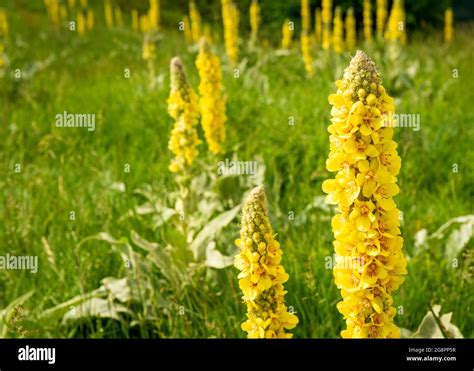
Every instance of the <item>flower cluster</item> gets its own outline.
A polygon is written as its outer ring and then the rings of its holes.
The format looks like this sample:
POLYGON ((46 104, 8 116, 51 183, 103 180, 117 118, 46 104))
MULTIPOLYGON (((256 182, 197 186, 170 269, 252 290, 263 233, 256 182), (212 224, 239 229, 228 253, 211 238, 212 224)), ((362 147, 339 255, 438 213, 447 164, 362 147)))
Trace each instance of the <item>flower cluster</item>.
POLYGON ((333 44, 334 51, 339 54, 341 54, 343 50, 344 47, 343 42, 343 25, 341 13, 341 7, 337 6, 334 13, 332 42, 333 44))
POLYGON ((3 38, 7 37, 9 32, 9 28, 7 19, 6 12, 4 9, 0 9, 0 37, 4 37, 3 38))
POLYGON ((286 19, 282 27, 282 38, 281 45, 282 49, 288 49, 291 47, 293 34, 294 32, 294 28, 292 22, 288 19, 286 19))
POLYGON ((194 1, 189 2, 189 16, 191 23, 191 31, 193 42, 198 43, 202 35, 201 24, 201 16, 194 1))
POLYGON ((92 8, 88 8, 87 11, 86 18, 87 30, 92 31, 94 27, 94 12, 92 8))
POLYGON ((238 62, 239 55, 238 42, 238 33, 239 21, 240 17, 239 12, 235 4, 230 0, 221 0, 222 9, 222 13, 224 28, 224 40, 226 52, 229 59, 234 64, 238 62))
POLYGON ((145 60, 154 60, 156 57, 156 47, 154 43, 148 38, 150 37, 145 36, 144 39, 143 47, 142 52, 142 58, 145 60))
POLYGON ((48 15, 53 26, 53 27, 58 28, 60 24, 60 20, 59 1, 57 0, 49 0, 44 2, 47 8, 48 15))
POLYGON ((82 10, 78 10, 77 13, 77 27, 78 33, 80 36, 84 36, 86 32, 87 26, 87 19, 82 10))
POLYGON ((322 48, 327 51, 330 47, 331 41, 331 33, 332 11, 332 0, 322 0, 322 20, 323 24, 322 37, 322 48))
POLYGON ((200 78, 200 83, 199 88, 200 98, 199 102, 201 115, 201 123, 209 149, 213 153, 220 153, 224 152, 223 145, 225 138, 225 123, 227 119, 225 111, 225 104, 224 89, 222 83, 222 73, 219 58, 212 53, 204 37, 200 41, 200 50, 196 60, 196 66, 198 70, 200 78))
POLYGON ((453 36, 453 12, 452 8, 447 8, 445 12, 444 19, 445 23, 444 32, 444 37, 446 42, 450 42, 452 40, 453 36))
POLYGON ((347 12, 345 19, 345 41, 346 45, 349 50, 353 50, 355 48, 357 40, 356 25, 356 20, 354 15, 354 11, 352 7, 350 7, 347 12))
POLYGON ((393 41, 399 41, 404 45, 406 41, 405 22, 405 12, 403 4, 403 0, 394 0, 388 21, 387 28, 385 32, 385 39, 393 41))
POLYGON ((310 19, 311 15, 310 6, 310 0, 301 0, 301 10, 302 26, 302 30, 305 31, 309 32, 311 28, 311 23, 310 19))
POLYGON ((159 31, 160 27, 160 5, 159 0, 150 0, 150 5, 148 13, 150 28, 153 31, 159 31))
POLYGON ((132 30, 136 32, 140 31, 139 30, 139 18, 138 11, 135 9, 134 8, 131 12, 132 24, 132 30))
POLYGON ((180 58, 176 57, 171 60, 170 66, 171 80, 171 88, 170 95, 168 99, 168 111, 171 117, 176 120, 169 139, 168 147, 175 156, 169 167, 170 171, 175 172, 185 170, 194 160, 198 153, 197 147, 200 142, 197 132, 196 127, 198 121, 199 109, 198 98, 187 80, 180 58))
POLYGON ((313 67, 313 63, 311 51, 311 40, 309 35, 307 31, 303 30, 300 37, 301 49, 304 64, 307 74, 311 76, 314 72, 313 67))
POLYGON ((364 0, 363 3, 363 29, 364 37, 366 41, 371 41, 372 39, 372 11, 371 0, 364 0))
POLYGON ((387 95, 375 65, 363 52, 358 51, 345 71, 343 79, 336 82, 338 93, 329 95, 329 101, 332 106, 332 123, 328 129, 330 136, 330 151, 327 163, 327 170, 337 173, 334 179, 325 180, 322 190, 327 193, 326 202, 338 205, 338 212, 331 221, 335 240, 334 245, 337 258, 334 274, 336 284, 341 291, 343 300, 336 305, 346 320, 347 328, 341 332, 343 338, 378 337, 399 337, 399 330, 393 322, 394 312, 392 294, 403 282, 406 271, 406 261, 402 251, 403 240, 400 235, 399 212, 392 197, 400 191, 395 181, 401 165, 396 142, 392 140, 393 128, 390 121, 394 111, 393 99, 387 95))
POLYGON ((322 21, 321 12, 320 8, 317 8, 315 12, 315 38, 317 43, 319 44, 321 43, 322 33, 322 21))
POLYGON ((382 37, 384 32, 385 24, 387 17, 387 0, 377 0, 376 17, 376 23, 377 35, 378 37, 382 37))
POLYGON ((118 6, 117 6, 113 9, 115 9, 114 14, 115 15, 115 19, 117 27, 123 27, 123 20, 121 8, 118 6))
POLYGON ((285 331, 295 327, 299 321, 295 314, 289 312, 284 301, 285 292, 283 284, 290 278, 281 264, 282 252, 273 232, 268 215, 266 196, 262 186, 254 189, 244 202, 242 217, 240 237, 236 243, 240 250, 235 259, 235 266, 240 270, 239 279, 239 286, 243 293, 243 300, 247 307, 247 319, 240 327, 247 332, 249 338, 289 338, 293 335, 285 331))
POLYGON ((113 27, 114 19, 113 14, 113 10, 112 5, 110 0, 104 0, 104 11, 105 19, 107 27, 113 27))
POLYGON ((252 0, 249 11, 250 18, 251 34, 251 38, 252 40, 256 40, 261 19, 260 18, 260 7, 258 3, 258 0, 252 0))

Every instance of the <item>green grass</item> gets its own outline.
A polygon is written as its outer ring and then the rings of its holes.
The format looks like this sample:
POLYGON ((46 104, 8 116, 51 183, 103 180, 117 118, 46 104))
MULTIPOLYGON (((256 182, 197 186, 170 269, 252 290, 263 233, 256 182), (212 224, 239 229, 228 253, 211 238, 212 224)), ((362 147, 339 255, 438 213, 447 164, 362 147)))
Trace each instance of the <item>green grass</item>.
MULTIPOLYGON (((141 59, 142 38, 128 30, 105 30, 101 24, 84 40, 69 32, 54 33, 48 26, 44 11, 12 13, 11 34, 6 50, 10 63, 1 81, 0 142, 0 250, 2 254, 39 255, 40 269, 36 275, 25 271, 0 271, 0 308, 33 289, 33 296, 22 306, 21 325, 10 324, 8 336, 24 335, 34 337, 131 337, 135 336, 188 337, 245 337, 239 326, 245 317, 245 306, 241 303, 235 268, 231 267, 219 271, 200 267, 195 282, 178 295, 161 286, 153 289, 167 293, 169 312, 156 311, 157 302, 150 302, 158 318, 145 326, 133 327, 127 322, 91 321, 66 326, 40 320, 40 313, 75 296, 96 289, 105 276, 123 277, 127 274, 120 259, 106 242, 91 240, 78 248, 79 241, 105 231, 116 237, 129 237, 132 229, 154 242, 173 241, 172 231, 153 230, 147 217, 120 218, 143 200, 132 191, 149 185, 160 200, 167 201, 178 186, 167 168, 170 158, 167 143, 172 123, 165 104, 169 91, 169 58, 180 55, 195 89, 199 81, 194 65, 195 53, 187 50, 178 31, 165 30, 158 41, 158 56, 154 65, 156 84, 151 90, 148 66, 141 59), (54 116, 62 111, 98 114, 96 131, 54 128, 54 116), (115 182, 123 182, 127 189, 122 193, 113 189, 115 182), (48 259, 44 245, 47 240, 55 260, 48 259), (12 78, 15 68, 22 70, 23 79, 12 78), (182 305, 186 309, 183 316, 174 311, 182 305), (124 68, 131 70, 131 79, 124 78, 124 68), (69 220, 69 212, 75 211, 76 221, 69 220), (124 172, 124 164, 131 165, 131 173, 124 172), (14 164, 21 164, 21 172, 16 173, 14 164)), ((351 57, 347 52, 340 56, 315 52, 315 77, 306 77, 298 48, 286 56, 276 55, 273 49, 248 50, 244 39, 239 79, 234 78, 230 66, 224 62, 224 83, 228 97, 227 154, 212 158, 201 145, 201 159, 215 170, 218 161, 236 153, 240 160, 258 160, 266 166, 265 179, 272 221, 284 252, 283 263, 291 278, 287 283, 287 304, 293 306, 301 321, 294 331, 295 337, 338 337, 344 321, 334 305, 341 299, 330 270, 324 268, 325 257, 332 254, 331 214, 315 207, 304 214, 305 207, 322 194, 321 181, 331 176, 325 169, 330 109, 327 98, 351 57), (288 125, 288 117, 295 117, 295 126, 288 125), (292 210, 298 223, 287 217, 292 210)), ((407 279, 394 299, 396 307, 403 306, 403 315, 396 316, 397 325, 414 331, 432 304, 442 304, 444 312, 453 312, 452 321, 466 337, 474 337, 474 287, 472 279, 472 241, 459 256, 459 267, 455 270, 443 256, 445 240, 430 244, 430 249, 414 256, 414 233, 425 227, 430 233, 451 218, 472 213, 473 131, 474 110, 472 106, 473 54, 472 24, 458 31, 454 44, 444 45, 439 34, 415 35, 398 58, 390 57, 389 49, 379 45, 360 45, 374 59, 385 81, 386 90, 396 99, 397 112, 420 114, 422 130, 400 129, 395 130, 403 165, 398 180, 401 190, 395 201, 404 213, 402 231, 409 260, 407 279), (459 79, 452 78, 452 68, 459 70, 459 79), (459 173, 451 171, 454 163, 459 164, 459 173)), ((220 250, 231 252, 239 231, 236 222, 224 230, 220 250)), ((148 278, 153 285, 168 285, 157 270, 148 278)), ((217 49, 225 62, 221 44, 217 49)))

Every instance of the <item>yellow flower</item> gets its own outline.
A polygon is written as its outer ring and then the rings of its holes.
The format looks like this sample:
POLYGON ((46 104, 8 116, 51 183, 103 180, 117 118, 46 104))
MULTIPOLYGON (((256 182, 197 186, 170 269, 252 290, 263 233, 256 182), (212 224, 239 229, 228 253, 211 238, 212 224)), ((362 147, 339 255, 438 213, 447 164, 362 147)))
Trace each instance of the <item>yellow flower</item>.
POLYGON ((258 0, 252 0, 249 11, 250 18, 251 34, 251 39, 255 41, 257 37, 259 27, 261 19, 260 18, 260 7, 258 3, 258 0))
POLYGON ((334 51, 339 54, 342 53, 344 47, 343 42, 343 25, 341 13, 341 9, 338 5, 335 9, 333 24, 333 43, 334 51))
POLYGON ((94 27, 94 13, 93 9, 89 8, 87 11, 86 20, 87 28, 90 32, 94 27))
POLYGON ((364 37, 366 41, 371 41, 372 39, 372 13, 371 0, 364 0, 363 3, 363 29, 364 37))
POLYGON ((104 11, 106 23, 107 27, 113 27, 113 12, 112 5, 110 1, 111 0, 104 0, 104 11))
POLYGON ((350 7, 347 12, 345 20, 345 41, 346 45, 349 50, 353 50, 355 48, 357 39, 356 22, 356 20, 354 16, 354 11, 352 7, 350 7))
POLYGON ((453 12, 452 8, 447 8, 444 15, 445 26, 444 31, 444 37, 446 42, 448 42, 452 41, 453 35, 453 12))
POLYGON ((377 35, 378 37, 382 37, 384 32, 386 19, 387 19, 387 0, 377 0, 376 19, 376 23, 377 35))
POLYGON ((86 31, 87 21, 82 10, 78 10, 77 15, 77 29, 80 36, 84 36, 86 31))
POLYGON ((235 258, 235 266, 240 270, 239 279, 239 286, 243 293, 243 301, 247 306, 247 320, 240 326, 247 334, 248 338, 289 338, 293 335, 287 332, 298 324, 297 316, 289 312, 284 299, 286 292, 282 284, 287 281, 289 277, 280 263, 282 252, 273 232, 268 215, 268 208, 264 188, 260 186, 252 190, 244 202, 240 235, 236 243, 239 248, 239 252, 235 258))
POLYGON ((323 25, 322 34, 322 46, 324 50, 328 50, 330 48, 331 40, 331 33, 332 11, 332 0, 322 0, 322 21, 323 25))
POLYGON ((123 19, 121 10, 119 6, 116 6, 115 9, 115 15, 116 23, 118 27, 122 27, 123 25, 123 19))
POLYGON ((316 41, 318 44, 321 43, 322 35, 322 24, 321 9, 319 8, 317 8, 315 12, 315 35, 316 41))
POLYGON ((385 33, 385 39, 392 41, 398 41, 405 45, 406 40, 405 21, 405 12, 404 7, 403 0, 394 0, 388 21, 387 26, 385 33))
POLYGON ((286 19, 282 27, 282 38, 281 45, 282 49, 289 49, 291 45, 294 31, 294 27, 292 22, 288 19, 286 19))
POLYGON ((190 1, 189 6, 189 16, 191 23, 191 30, 192 38, 195 43, 198 43, 202 35, 201 24, 201 16, 194 1, 190 1))
POLYGON ((151 60, 156 58, 156 48, 155 44, 151 41, 150 41, 148 37, 145 36, 143 45, 142 54, 142 58, 145 60, 151 60))
POLYGON ((225 123, 227 119, 225 111, 225 105, 224 88, 222 84, 222 73, 219 58, 212 53, 205 38, 203 37, 200 44, 200 51, 196 60, 196 65, 199 73, 200 79, 199 91, 200 95, 200 102, 201 123, 209 149, 213 153, 220 153, 224 152, 223 146, 225 139, 225 123))
POLYGON ((400 333, 393 321, 395 314, 392 295, 402 283, 406 274, 406 261, 402 252, 403 240, 400 235, 399 211, 392 197, 400 191, 395 181, 400 169, 400 159, 396 150, 397 146, 393 139, 393 127, 387 125, 394 112, 393 99, 389 97, 381 84, 380 76, 373 62, 362 51, 358 51, 349 66, 344 72, 343 79, 336 81, 337 92, 329 96, 329 102, 332 106, 332 122, 328 129, 330 136, 330 151, 327 162, 327 169, 337 173, 334 179, 323 181, 322 189, 327 194, 326 203, 338 205, 338 212, 331 221, 335 242, 336 263, 333 271, 336 285, 341 291, 342 301, 336 305, 346 322, 346 329, 341 332, 341 336, 351 338, 374 337, 399 337, 400 333))
POLYGON ((139 30, 139 20, 138 11, 135 9, 134 8, 131 12, 132 22, 132 29, 133 31, 138 32, 139 30))
POLYGON ((159 31, 160 27, 160 4, 159 0, 150 0, 150 5, 149 9, 148 14, 150 29, 153 31, 159 31))
POLYGON ((180 59, 176 57, 171 60, 170 66, 171 82, 171 88, 170 95, 168 99, 168 112, 175 122, 168 145, 168 147, 175 156, 168 169, 173 172, 183 171, 189 167, 193 162, 198 153, 197 147, 200 142, 197 132, 196 127, 198 121, 199 111, 198 99, 192 88, 188 83, 184 69, 180 59))
POLYGON ((240 15, 236 5, 230 0, 221 0, 222 9, 222 13, 224 28, 224 41, 225 45, 226 53, 231 63, 236 64, 238 61, 239 56, 238 39, 238 32, 240 15))
POLYGON ((7 37, 8 35, 9 29, 8 22, 6 14, 6 12, 4 9, 0 9, 0 36, 3 37, 7 37))
POLYGON ((301 33, 301 50, 303 58, 305 69, 307 73, 309 76, 313 75, 314 70, 313 70, 311 50, 311 41, 307 31, 303 30, 301 33))
POLYGON ((311 23, 310 18, 311 14, 310 7, 310 0, 301 0, 301 10, 302 26, 302 30, 308 32, 311 28, 311 23))

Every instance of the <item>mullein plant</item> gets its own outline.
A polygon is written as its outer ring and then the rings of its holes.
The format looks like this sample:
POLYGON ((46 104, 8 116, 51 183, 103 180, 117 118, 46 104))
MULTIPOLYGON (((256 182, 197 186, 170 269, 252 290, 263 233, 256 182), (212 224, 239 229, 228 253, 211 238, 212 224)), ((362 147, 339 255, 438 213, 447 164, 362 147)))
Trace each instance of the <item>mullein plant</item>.
POLYGON ((322 21, 321 12, 320 8, 317 8, 315 12, 315 37, 316 43, 319 45, 321 43, 322 37, 322 21))
POLYGON ((139 20, 138 11, 135 9, 134 8, 131 12, 132 25, 132 29, 134 32, 138 32, 139 30, 139 20))
POLYGON ((371 0, 364 0, 363 3, 363 32, 365 40, 370 42, 372 39, 372 11, 371 0))
POLYGON ((149 16, 147 15, 141 15, 139 18, 139 24, 140 32, 145 33, 149 32, 150 28, 149 16))
POLYGON ((188 15, 184 16, 182 20, 183 24, 183 30, 185 42, 187 45, 191 45, 193 42, 192 32, 191 27, 190 21, 188 15))
POLYGON ((350 51, 354 50, 357 42, 356 20, 354 15, 354 11, 352 7, 350 7, 347 11, 347 13, 345 19, 345 42, 346 46, 350 51))
POLYGON ((307 30, 302 30, 300 38, 300 40, 302 56, 306 72, 307 72, 308 76, 312 76, 314 72, 311 48, 311 39, 307 30))
POLYGON ((194 1, 190 1, 189 6, 189 16, 191 24, 191 31, 193 42, 197 44, 201 38, 202 34, 201 16, 194 1))
POLYGON ((86 12, 81 9, 78 9, 77 14, 77 29, 79 36, 84 37, 87 29, 87 19, 85 13, 86 12))
POLYGON ((198 154, 198 146, 200 143, 196 127, 198 123, 199 111, 199 105, 198 98, 188 81, 180 58, 175 57, 171 60, 170 67, 171 90, 168 100, 168 113, 175 121, 174 125, 168 145, 169 150, 173 153, 175 157, 169 166, 170 172, 189 172, 189 167, 194 161, 198 154))
POLYGON ((87 29, 88 31, 92 31, 94 27, 94 12, 92 8, 88 8, 86 18, 87 29))
POLYGON ((328 128, 330 135, 330 153, 326 163, 328 171, 337 172, 335 178, 324 181, 322 187, 327 196, 325 202, 339 206, 332 220, 336 258, 334 269, 335 283, 341 291, 342 301, 337 304, 338 311, 343 314, 347 327, 341 333, 342 338, 377 338, 400 337, 400 329, 392 322, 396 312, 393 303, 392 295, 402 283, 406 274, 406 261, 402 250, 403 240, 400 234, 399 212, 392 197, 400 191, 396 183, 401 164, 393 137, 393 118, 394 109, 393 98, 389 97, 382 85, 381 78, 373 61, 363 52, 357 51, 341 80, 336 81, 337 93, 329 95, 329 103, 333 106, 331 124, 328 128))
POLYGON ((218 57, 212 53, 205 37, 202 37, 200 43, 200 50, 196 60, 196 66, 198 70, 200 79, 199 90, 200 95, 199 102, 201 118, 201 123, 210 152, 215 154, 224 152, 226 113, 226 107, 220 61, 218 57))
POLYGON ((0 37, 5 38, 7 37, 9 32, 9 28, 7 16, 6 11, 3 9, 1 9, 0 12, 0 37))
POLYGON ((291 338, 292 334, 287 332, 298 324, 298 319, 296 315, 290 312, 286 306, 284 297, 286 293, 283 284, 290 278, 281 264, 282 252, 279 242, 275 238, 276 234, 274 233, 269 219, 266 195, 263 187, 259 186, 251 191, 244 202, 242 213, 240 236, 235 242, 239 249, 239 253, 235 256, 235 266, 241 271, 238 276, 240 288, 243 294, 243 301, 247 307, 247 319, 241 326, 249 338, 291 338))
POLYGON ((451 42, 453 38, 453 12, 452 8, 447 8, 444 15, 444 23, 445 21, 444 28, 444 38, 447 43, 451 42))
POLYGON ((111 0, 104 0, 104 13, 106 24, 106 25, 108 28, 113 27, 114 22, 113 21, 113 10, 111 2, 111 0))
POLYGON ((384 35, 386 40, 394 42, 399 42, 402 44, 406 44, 405 14, 404 5, 402 0, 394 0, 388 21, 386 30, 384 35))
POLYGON ((323 24, 322 37, 322 48, 325 50, 329 50, 331 43, 331 34, 332 12, 332 0, 322 0, 322 20, 323 24))
POLYGON ((239 18, 239 12, 235 4, 230 0, 221 0, 222 10, 223 23, 224 27, 224 42, 227 56, 232 64, 236 64, 238 62, 239 54, 238 38, 239 18))
POLYGON ((115 13, 114 11, 116 24, 119 28, 123 27, 123 21, 122 12, 119 6, 116 6, 115 9, 115 13))
POLYGON ((259 27, 260 26, 261 18, 260 14, 261 12, 260 6, 258 2, 258 0, 252 0, 252 2, 249 9, 250 23, 251 29, 251 40, 254 44, 255 43, 257 39, 259 27))
POLYGON ((281 48, 287 50, 291 47, 294 30, 293 25, 289 19, 286 19, 282 27, 282 33, 281 48))
POLYGON ((384 33, 385 25, 387 18, 387 0, 377 0, 376 6, 376 24, 377 36, 378 38, 382 38, 384 33))
POLYGON ((150 27, 150 30, 156 32, 160 30, 160 4, 159 0, 150 0, 150 5, 148 14, 150 27))
POLYGON ((302 30, 306 31, 308 34, 311 27, 311 17, 310 4, 310 0, 301 0, 301 12, 302 26, 302 30))
POLYGON ((337 54, 341 54, 344 48, 343 33, 343 29, 344 25, 343 24, 341 12, 341 8, 337 5, 334 12, 333 29, 332 42, 334 50, 337 54))

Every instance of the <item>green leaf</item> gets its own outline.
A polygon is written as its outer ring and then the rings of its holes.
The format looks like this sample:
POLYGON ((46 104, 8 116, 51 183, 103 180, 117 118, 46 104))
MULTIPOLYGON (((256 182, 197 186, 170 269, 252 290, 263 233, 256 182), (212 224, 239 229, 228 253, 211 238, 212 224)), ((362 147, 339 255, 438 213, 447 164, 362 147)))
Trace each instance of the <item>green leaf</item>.
POLYGON ((149 252, 153 251, 159 247, 159 244, 155 242, 150 242, 141 237, 138 233, 133 230, 131 232, 131 239, 134 244, 143 249, 149 252))
POLYGON ((195 237, 191 244, 190 243, 190 248, 196 261, 204 260, 205 256, 205 252, 208 244, 223 228, 233 221, 240 211, 241 205, 239 205, 231 209, 220 214, 209 222, 195 237))
POLYGON ((441 307, 440 305, 434 305, 430 311, 425 315, 421 323, 418 328, 415 332, 412 337, 415 338, 446 338, 445 333, 448 337, 457 338, 461 338, 463 337, 458 327, 451 323, 452 313, 447 313, 440 317, 441 307))
POLYGON ((216 245, 215 241, 211 241, 208 245, 206 251, 206 259, 205 263, 207 267, 218 269, 223 269, 233 264, 234 258, 231 256, 226 256, 216 249, 216 245))
POLYGON ((445 250, 445 257, 450 260, 454 259, 463 249, 467 244, 471 238, 473 234, 473 227, 472 229, 474 223, 471 220, 466 223, 462 224, 460 228, 452 231, 447 240, 445 250))

